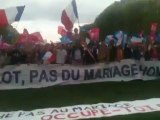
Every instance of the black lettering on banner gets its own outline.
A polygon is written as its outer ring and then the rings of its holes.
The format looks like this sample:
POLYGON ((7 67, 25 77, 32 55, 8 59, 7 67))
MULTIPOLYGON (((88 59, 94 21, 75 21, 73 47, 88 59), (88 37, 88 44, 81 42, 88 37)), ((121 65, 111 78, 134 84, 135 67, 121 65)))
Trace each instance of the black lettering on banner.
POLYGON ((43 69, 40 75, 39 82, 42 82, 44 80, 47 82, 49 82, 46 71, 44 70, 43 69))
POLYGON ((73 80, 78 80, 80 76, 80 71, 78 69, 75 76, 75 73, 76 69, 75 71, 73 70, 72 69, 71 75, 73 80))
POLYGON ((13 114, 9 113, 5 115, 5 118, 8 118, 13 117, 13 114))
POLYGON ((2 114, 0 117, 0 119, 3 119, 5 116, 5 114, 2 114))
POLYGON ((156 76, 159 77, 160 75, 160 67, 156 67, 156 76))
POLYGON ((18 117, 20 117, 26 114, 24 113, 26 112, 19 112, 18 117))
POLYGON ((21 73, 21 71, 13 71, 13 74, 15 74, 15 82, 18 83, 19 81, 19 76, 21 73))
POLYGON ((113 76, 113 68, 112 66, 109 70, 110 74, 111 79, 113 76))
POLYGON ((68 70, 62 70, 62 80, 69 80, 70 78, 70 71, 68 70))
POLYGON ((101 71, 101 69, 97 69, 95 74, 95 78, 93 79, 102 78, 101 71))
POLYGON ((12 79, 12 75, 11 72, 7 71, 3 73, 2 76, 2 82, 6 83, 7 84, 11 83, 12 79))
POLYGON ((30 70, 30 83, 32 83, 34 79, 38 77, 38 71, 36 70, 30 70))
POLYGON ((78 112, 82 111, 82 108, 80 107, 74 107, 72 108, 73 112, 78 112))
POLYGON ((64 113, 69 111, 68 110, 67 108, 66 108, 62 109, 60 109, 60 112, 64 113))
POLYGON ((85 107, 84 110, 92 110, 92 108, 90 107, 85 107))
POLYGON ((84 80, 90 80, 94 79, 94 69, 90 69, 92 70, 85 70, 84 72, 85 76, 84 74, 84 80))
POLYGON ((94 105, 96 106, 91 106, 92 109, 99 109, 97 108, 102 106, 98 105, 94 105))
POLYGON ((132 76, 134 76, 138 74, 138 71, 137 64, 132 64, 131 67, 132 76))
POLYGON ((50 73, 51 77, 48 79, 52 82, 55 82, 57 79, 57 71, 55 70, 51 70, 50 73))
POLYGON ((147 71, 147 76, 154 76, 156 72, 156 71, 154 67, 150 67, 147 71))
POLYGON ((124 77, 125 76, 130 76, 130 67, 127 65, 123 65, 121 69, 121 71, 124 77))
POLYGON ((100 106, 104 109, 109 108, 103 104, 100 106))
POLYGON ((146 74, 148 67, 145 66, 144 69, 142 65, 141 66, 140 64, 139 69, 143 74, 143 76, 146 74))
POLYGON ((50 114, 56 113, 60 113, 59 112, 57 109, 53 109, 50 114))
POLYGON ((117 66, 114 67, 113 77, 117 76, 115 75, 121 76, 121 72, 119 70, 117 66))
POLYGON ((46 113, 43 111, 38 111, 36 115, 44 115, 46 113))
POLYGON ((111 107, 120 108, 124 105, 118 104, 109 104, 108 107, 111 107))
POLYGON ((35 113, 31 112, 25 115, 26 116, 32 116, 33 118, 34 114, 35 113))
POLYGON ((110 78, 109 72, 109 68, 104 68, 103 71, 103 78, 107 78, 105 77, 110 78))
POLYGON ((160 104, 155 105, 158 107, 160 107, 160 104))

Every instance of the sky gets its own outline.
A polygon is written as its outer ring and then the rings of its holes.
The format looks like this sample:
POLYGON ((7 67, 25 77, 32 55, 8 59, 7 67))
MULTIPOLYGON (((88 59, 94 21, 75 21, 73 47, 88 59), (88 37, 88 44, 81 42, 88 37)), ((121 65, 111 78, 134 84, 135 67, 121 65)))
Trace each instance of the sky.
MULTIPOLYGON (((63 9, 65 9, 70 2, 71 4, 71 0, 0 0, 0 9, 2 9, 10 7, 24 5, 26 6, 24 10, 23 14, 20 21, 18 23, 16 22, 12 24, 14 28, 15 28, 21 33, 22 33, 24 28, 28 29, 29 33, 40 31, 44 39, 46 39, 49 43, 50 41, 54 42, 59 41, 60 36, 57 32, 58 26, 62 25, 61 20, 61 16, 63 9)), ((79 17, 80 25, 88 24, 89 23, 93 23, 96 17, 107 7, 111 4, 115 2, 120 0, 76 0, 79 17)), ((75 27, 77 27, 77 24, 75 24, 75 27)))

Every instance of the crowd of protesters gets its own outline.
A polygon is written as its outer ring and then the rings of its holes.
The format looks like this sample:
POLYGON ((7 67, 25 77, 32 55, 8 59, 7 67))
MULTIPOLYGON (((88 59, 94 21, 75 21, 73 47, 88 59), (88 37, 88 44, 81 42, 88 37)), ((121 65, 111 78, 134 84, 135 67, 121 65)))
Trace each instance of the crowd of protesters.
POLYGON ((143 60, 147 61, 154 60, 160 60, 160 49, 159 44, 148 41, 147 43, 137 44, 139 45, 129 44, 125 44, 125 46, 119 45, 117 46, 114 41, 111 40, 109 44, 108 45, 103 41, 89 41, 91 42, 87 44, 83 44, 86 42, 84 42, 86 38, 84 37, 80 37, 77 35, 72 43, 65 44, 59 43, 54 44, 54 43, 48 44, 50 43, 48 43, 44 45, 40 44, 36 45, 32 45, 28 48, 20 46, 21 45, 16 45, 7 49, 1 49, 0 52, 0 66, 3 67, 4 65, 33 64, 62 64, 87 65, 91 64, 100 63, 102 62, 105 63, 117 61, 119 62, 124 59, 128 59, 143 60))
POLYGON ((120 44, 119 46, 115 46, 113 40, 109 46, 108 46, 103 42, 98 42, 100 43, 95 42, 91 43, 86 47, 81 46, 77 45, 67 44, 56 44, 37 45, 30 49, 27 49, 18 47, 14 47, 9 49, 5 49, 0 51, 0 64, 1 66, 5 65, 26 64, 77 64, 83 64, 87 65, 88 64, 92 64, 102 62, 107 62, 120 61, 124 59, 147 60, 145 61, 156 60, 160 60, 160 47, 157 46, 159 45, 152 44, 136 46, 129 44, 125 44, 127 45, 123 48, 120 44))

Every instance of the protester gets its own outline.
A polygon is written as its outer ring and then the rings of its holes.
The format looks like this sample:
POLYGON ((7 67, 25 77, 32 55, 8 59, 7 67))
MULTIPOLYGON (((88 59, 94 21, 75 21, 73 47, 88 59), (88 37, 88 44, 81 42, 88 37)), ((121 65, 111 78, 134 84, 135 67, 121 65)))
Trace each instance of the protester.
POLYGON ((11 65, 20 64, 22 64, 22 60, 24 56, 23 57, 21 50, 20 52, 20 48, 15 48, 14 50, 13 48, 13 52, 12 50, 10 54, 11 58, 11 62, 10 60, 11 64, 11 65))
POLYGON ((108 60, 109 51, 107 45, 106 46, 105 42, 101 42, 99 46, 98 55, 98 60, 100 63, 103 62, 107 62, 108 60))
POLYGON ((117 53, 116 55, 117 49, 114 44, 114 40, 113 39, 110 43, 109 52, 109 62, 114 62, 116 59, 116 57, 117 53))
POLYGON ((157 50, 157 46, 153 46, 151 49, 151 55, 152 61, 157 61, 159 56, 157 50))
POLYGON ((131 46, 129 44, 125 44, 124 51, 124 59, 130 59, 132 56, 131 46))
POLYGON ((140 60, 141 56, 139 47, 138 46, 134 46, 132 49, 132 56, 134 60, 140 60))
MULTIPOLYGON (((38 43, 30 42, 26 44, 20 43, 14 45, 10 48, 1 49, 3 48, 1 45, 0 50, 0 66, 8 65, 27 64, 70 64, 79 65, 83 64, 85 65, 89 65, 97 63, 105 63, 119 61, 119 62, 124 59, 133 59, 138 61, 140 60, 151 61, 149 60, 155 61, 160 60, 160 44, 157 40, 155 36, 153 37, 148 36, 146 40, 141 40, 143 36, 141 38, 135 37, 131 41, 132 36, 128 36, 125 41, 117 41, 114 36, 113 36, 108 39, 104 41, 102 40, 100 41, 96 39, 97 40, 90 39, 90 37, 88 33, 84 31, 80 34, 77 28, 76 28, 73 33, 70 31, 65 34, 72 41, 63 43, 63 42, 57 44, 53 43, 42 44, 38 43)), ((123 36, 122 39, 124 39, 123 36)))
POLYGON ((58 47, 56 55, 57 55, 56 62, 58 64, 65 64, 67 55, 67 51, 64 49, 64 45, 62 44, 61 43, 58 47))
POLYGON ((0 50, 0 67, 3 67, 5 64, 5 56, 4 51, 0 50))
POLYGON ((83 62, 85 65, 88 65, 96 63, 96 60, 94 56, 93 55, 91 49, 92 51, 92 46, 90 45, 87 46, 89 47, 84 48, 83 62))
POLYGON ((117 61, 122 61, 120 60, 124 59, 124 55, 123 50, 121 45, 120 44, 117 48, 116 57, 117 57, 117 61))
POLYGON ((74 46, 73 50, 72 51, 72 55, 73 61, 72 59, 73 62, 71 63, 76 64, 82 64, 82 58, 83 52, 81 47, 79 46, 74 46))
POLYGON ((64 63, 68 64, 72 64, 72 59, 73 61, 72 57, 73 45, 71 44, 67 44, 69 45, 65 45, 65 49, 67 53, 66 60, 66 62, 64 63))

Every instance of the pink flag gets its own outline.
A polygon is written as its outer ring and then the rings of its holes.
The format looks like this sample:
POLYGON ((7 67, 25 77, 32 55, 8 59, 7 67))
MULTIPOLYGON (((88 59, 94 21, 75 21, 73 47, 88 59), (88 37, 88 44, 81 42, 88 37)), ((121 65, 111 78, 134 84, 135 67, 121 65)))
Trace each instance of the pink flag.
POLYGON ((91 40, 98 41, 99 39, 99 35, 100 29, 98 28, 94 28, 90 30, 89 33, 91 40))
POLYGON ((43 37, 42 37, 40 32, 35 32, 29 35, 29 39, 33 41, 32 42, 39 43, 43 42, 41 43, 45 42, 43 41, 43 37))
POLYGON ((62 35, 60 36, 64 36, 68 33, 67 32, 64 28, 63 26, 58 26, 58 34, 62 35))
POLYGON ((11 45, 7 43, 3 42, 1 42, 0 45, 0 49, 7 49, 11 47, 11 45))

